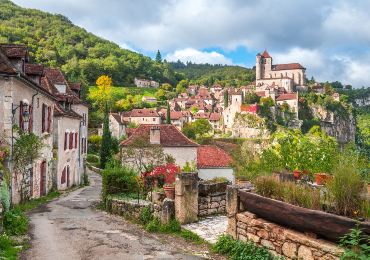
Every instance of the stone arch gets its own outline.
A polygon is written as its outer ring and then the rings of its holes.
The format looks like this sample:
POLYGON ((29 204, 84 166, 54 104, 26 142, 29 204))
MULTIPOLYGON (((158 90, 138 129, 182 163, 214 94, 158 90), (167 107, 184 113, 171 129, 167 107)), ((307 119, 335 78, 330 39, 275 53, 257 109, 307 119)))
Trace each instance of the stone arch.
POLYGON ((66 184, 66 186, 68 189, 71 185, 71 167, 69 163, 66 163, 63 168, 60 181, 61 185, 66 184))

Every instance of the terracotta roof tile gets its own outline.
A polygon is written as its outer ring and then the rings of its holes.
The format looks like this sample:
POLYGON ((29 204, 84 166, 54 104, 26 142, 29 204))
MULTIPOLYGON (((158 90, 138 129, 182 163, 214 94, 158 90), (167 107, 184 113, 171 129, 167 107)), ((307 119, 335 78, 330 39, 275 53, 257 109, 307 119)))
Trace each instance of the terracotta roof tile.
POLYGON ((2 49, 4 50, 7 57, 12 58, 24 58, 27 62, 29 59, 28 45, 14 44, 1 44, 2 49))
POLYGON ((42 76, 44 71, 44 66, 40 63, 26 63, 25 66, 25 73, 28 74, 37 75, 42 76))
POLYGON ((54 116, 68 116, 78 118, 82 118, 82 116, 72 110, 70 110, 70 111, 63 108, 58 102, 54 102, 54 116))
POLYGON ((268 52, 266 51, 268 50, 265 50, 262 55, 263 58, 271 58, 268 52))
POLYGON ((196 119, 209 119, 210 115, 211 114, 206 112, 204 113, 199 112, 198 114, 197 112, 193 118, 196 119))
POLYGON ((298 63, 291 63, 289 64, 284 64, 272 65, 272 70, 283 70, 300 69, 306 69, 298 63))
POLYGON ((197 147, 197 166, 198 168, 229 167, 229 162, 233 162, 232 158, 227 152, 216 146, 206 145, 201 146, 197 147))
POLYGON ((160 125, 140 125, 136 130, 129 138, 122 142, 121 142, 120 146, 127 146, 131 145, 132 141, 136 137, 146 136, 146 140, 148 145, 150 142, 150 128, 153 126, 160 126, 160 146, 177 146, 181 147, 186 146, 198 146, 200 145, 192 141, 188 138, 179 130, 175 126, 171 124, 162 124, 160 125))
POLYGON ((0 48, 0 73, 3 74, 11 75, 15 75, 19 72, 18 71, 15 67, 8 59, 2 50, 0 48))
POLYGON ((259 96, 264 97, 265 95, 265 91, 260 91, 258 92, 254 92, 259 96))
POLYGON ((82 83, 80 82, 69 82, 69 85, 72 90, 74 90, 81 91, 81 87, 82 83))
POLYGON ((129 123, 127 121, 123 121, 121 120, 121 116, 117 113, 109 113, 110 116, 111 114, 113 118, 120 124, 125 124, 125 125, 129 123))
MULTIPOLYGON (((174 112, 170 112, 170 119, 173 120, 177 120, 183 117, 183 115, 182 111, 172 111, 174 112)), ((167 110, 163 111, 161 111, 163 114, 162 119, 166 119, 167 117, 167 110)))
POLYGON ((297 94, 279 94, 281 95, 276 95, 275 98, 276 101, 284 100, 288 100, 297 99, 297 94))
POLYGON ((156 111, 157 110, 151 109, 133 109, 131 113, 130 117, 160 117, 156 111))
POLYGON ((211 113, 209 119, 210 120, 219 120, 221 118, 221 114, 217 113, 211 113))

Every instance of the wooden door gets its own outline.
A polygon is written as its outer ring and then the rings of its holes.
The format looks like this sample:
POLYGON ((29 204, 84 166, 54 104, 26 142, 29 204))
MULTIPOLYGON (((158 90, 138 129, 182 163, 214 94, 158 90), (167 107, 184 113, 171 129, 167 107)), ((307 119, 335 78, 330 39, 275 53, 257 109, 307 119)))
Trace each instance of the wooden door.
POLYGON ((67 170, 66 174, 67 178, 67 188, 71 187, 70 186, 70 175, 69 177, 70 173, 70 170, 68 166, 67 165, 67 170))

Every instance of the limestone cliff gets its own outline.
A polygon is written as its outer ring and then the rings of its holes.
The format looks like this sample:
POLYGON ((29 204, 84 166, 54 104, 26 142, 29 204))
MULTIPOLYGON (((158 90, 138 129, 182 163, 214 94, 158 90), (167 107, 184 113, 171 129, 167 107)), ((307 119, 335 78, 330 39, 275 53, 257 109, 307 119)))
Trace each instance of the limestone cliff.
POLYGON ((313 115, 320 120, 321 124, 321 129, 326 131, 327 134, 336 138, 337 142, 344 143, 344 142, 355 141, 356 129, 356 120, 350 112, 348 115, 341 114, 337 111, 333 112, 325 110, 320 106, 311 106, 310 108, 313 115))
POLYGON ((232 128, 232 136, 234 137, 247 138, 269 138, 270 134, 267 128, 264 117, 262 118, 255 114, 242 112, 242 114, 237 114, 235 117, 234 122, 232 128))

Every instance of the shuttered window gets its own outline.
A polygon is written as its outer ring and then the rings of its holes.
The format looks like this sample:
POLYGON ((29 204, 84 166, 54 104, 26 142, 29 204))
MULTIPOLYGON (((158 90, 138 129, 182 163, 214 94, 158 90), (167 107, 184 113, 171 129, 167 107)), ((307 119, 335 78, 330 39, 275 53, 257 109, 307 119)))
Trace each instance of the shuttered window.
POLYGON ((21 100, 20 103, 20 113, 19 122, 19 126, 22 132, 24 132, 24 122, 22 116, 24 112, 23 102, 21 100))
POLYGON ((75 148, 77 148, 78 142, 78 133, 75 133, 75 148))
POLYGON ((73 149, 73 133, 69 133, 69 149, 73 149))
POLYGON ((32 130, 33 122, 33 105, 31 105, 33 104, 29 105, 29 112, 30 116, 28 128, 28 132, 32 132, 33 128, 32 130))
POLYGON ((46 105, 44 104, 42 104, 42 133, 46 132, 45 131, 45 118, 46 114, 45 116, 46 109, 46 105))
POLYGON ((52 109, 50 105, 47 109, 48 120, 47 121, 47 130, 50 134, 51 130, 51 122, 52 124, 51 109, 52 109))

